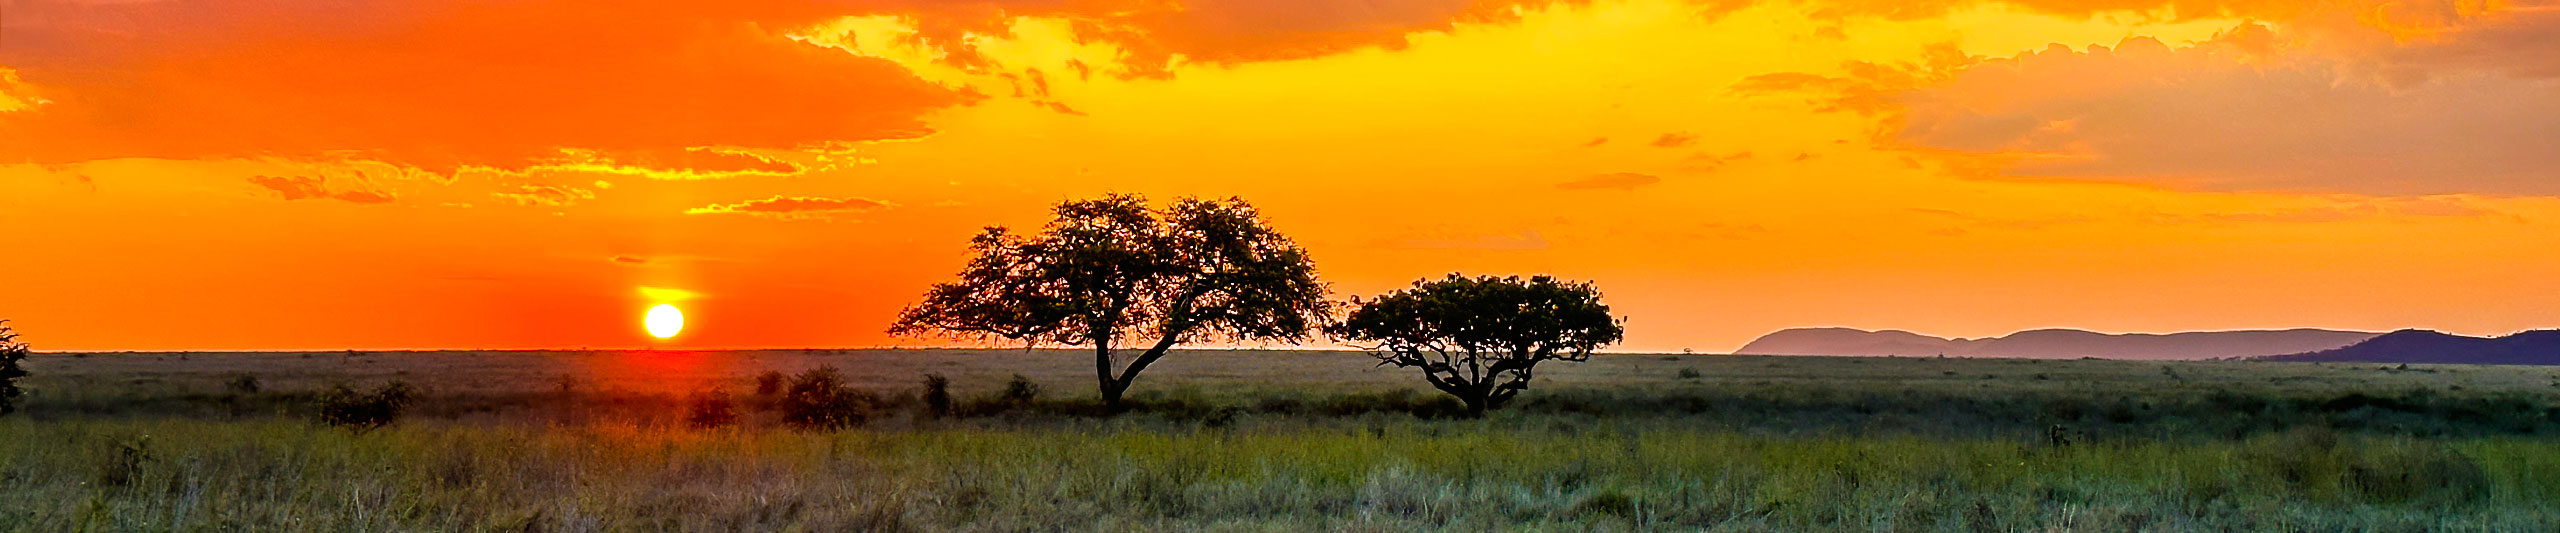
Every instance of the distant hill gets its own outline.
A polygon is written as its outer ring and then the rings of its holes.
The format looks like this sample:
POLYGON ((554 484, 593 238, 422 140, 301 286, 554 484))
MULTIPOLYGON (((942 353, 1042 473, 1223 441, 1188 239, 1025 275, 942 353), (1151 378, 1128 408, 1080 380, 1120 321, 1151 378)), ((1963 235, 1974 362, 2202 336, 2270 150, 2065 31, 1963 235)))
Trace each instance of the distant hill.
POLYGON ((1948 339, 1895 330, 1869 331, 1847 328, 1796 328, 1770 333, 1742 347, 1735 353, 1758 355, 1949 356, 1958 357, 2152 359, 2156 360, 2249 357, 2310 352, 2343 347, 2377 337, 2376 333, 2312 329, 2219 331, 2158 334, 2110 334, 2070 329, 2046 329, 2022 331, 2001 337, 1978 339, 1948 339))
POLYGON ((2274 361, 2480 364, 2549 365, 2560 364, 2560 330, 2534 330, 2493 338, 2462 336, 2426 330, 2402 330, 2385 334, 2345 347, 2304 353, 2264 357, 2259 359, 2274 361))

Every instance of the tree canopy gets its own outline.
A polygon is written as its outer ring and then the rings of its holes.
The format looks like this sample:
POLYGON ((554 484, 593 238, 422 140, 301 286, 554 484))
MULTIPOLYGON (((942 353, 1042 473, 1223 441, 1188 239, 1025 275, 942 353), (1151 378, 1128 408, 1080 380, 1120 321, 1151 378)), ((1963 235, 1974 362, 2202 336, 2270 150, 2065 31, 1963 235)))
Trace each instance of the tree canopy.
POLYGON ((17 384, 18 379, 28 375, 23 366, 24 361, 31 351, 26 344, 18 341, 18 334, 10 328, 6 320, 0 320, 0 415, 8 415, 16 410, 16 401, 25 393, 17 384))
POLYGON ((1547 360, 1584 361, 1598 348, 1622 340, 1623 327, 1600 301, 1600 293, 1589 283, 1559 281, 1551 277, 1467 277, 1454 273, 1441 280, 1417 280, 1414 285, 1361 303, 1344 321, 1327 329, 1336 338, 1368 345, 1381 364, 1420 369, 1431 386, 1461 399, 1476 416, 1502 405, 1531 383, 1535 364, 1547 360))
POLYGON ((904 310, 889 332, 900 335, 942 333, 1094 348, 1102 397, 1113 406, 1140 372, 1177 344, 1229 340, 1297 342, 1332 313, 1325 291, 1304 249, 1270 227, 1254 208, 1240 199, 1208 200, 1185 198, 1162 210, 1150 209, 1141 195, 1113 195, 1097 199, 1065 202, 1055 207, 1053 219, 1036 234, 1022 236, 1002 227, 988 227, 970 242, 974 257, 955 281, 932 286, 921 302, 904 310), (1115 374, 1115 354, 1125 339, 1146 348, 1115 374))

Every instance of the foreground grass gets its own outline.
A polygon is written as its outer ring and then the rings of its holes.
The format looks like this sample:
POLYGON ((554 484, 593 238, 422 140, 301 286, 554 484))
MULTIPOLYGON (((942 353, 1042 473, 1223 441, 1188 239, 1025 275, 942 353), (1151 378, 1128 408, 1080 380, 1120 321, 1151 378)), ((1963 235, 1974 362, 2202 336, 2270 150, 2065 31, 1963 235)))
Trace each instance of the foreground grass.
POLYGON ((19 530, 457 530, 798 529, 825 530, 1169 530, 1637 529, 1978 531, 1983 530, 2554 530, 2560 519, 2546 504, 2560 497, 2560 441, 2533 437, 2417 439, 2300 429, 2236 440, 2173 443, 2139 439, 2062 444, 2012 439, 1757 436, 1683 426, 1599 420, 1427 421, 1393 415, 1348 420, 1246 419, 1220 429, 1106 418, 1030 428, 919 428, 818 433, 765 429, 697 430, 615 423, 560 427, 419 422, 360 434, 285 420, 0 421, 0 528, 19 530))

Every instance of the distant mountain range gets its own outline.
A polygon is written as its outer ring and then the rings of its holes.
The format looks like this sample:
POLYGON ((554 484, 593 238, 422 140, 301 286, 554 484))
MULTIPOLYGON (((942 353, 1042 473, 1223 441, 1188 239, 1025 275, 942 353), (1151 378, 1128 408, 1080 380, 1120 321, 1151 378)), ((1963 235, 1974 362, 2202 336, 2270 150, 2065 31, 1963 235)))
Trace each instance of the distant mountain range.
POLYGON ((2273 361, 2328 362, 2419 363, 2548 365, 2560 364, 2560 330, 2538 330, 2491 338, 2463 336, 2425 330, 2400 330, 2377 336, 2345 347, 2295 354, 2264 357, 2258 359, 2273 361))
POLYGON ((1870 331, 1847 328, 1798 328, 1770 333, 1746 345, 1735 353, 1757 355, 1800 355, 1925 356, 2027 358, 2095 358, 2161 360, 2253 357, 2323 351, 2349 346, 2377 337, 2377 333, 2315 329, 2219 331, 2158 334, 2109 334, 2071 329, 2046 329, 2022 331, 2000 337, 1976 339, 1948 339, 1895 330, 1870 331))

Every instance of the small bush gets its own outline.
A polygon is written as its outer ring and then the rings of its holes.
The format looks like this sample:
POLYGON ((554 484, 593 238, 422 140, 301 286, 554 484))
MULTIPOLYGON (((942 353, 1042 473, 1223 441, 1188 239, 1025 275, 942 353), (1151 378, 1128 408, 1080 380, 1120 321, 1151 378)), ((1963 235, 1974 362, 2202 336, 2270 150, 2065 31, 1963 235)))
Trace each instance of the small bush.
POLYGON ((769 370, 756 376, 756 382, 755 395, 768 397, 779 393, 786 377, 783 373, 778 371, 769 370))
POLYGON ((225 385, 226 390, 234 394, 249 395, 258 393, 261 389, 261 382, 255 375, 247 374, 239 374, 228 380, 225 385))
POLYGON ((698 393, 689 398, 686 421, 688 426, 698 429, 715 429, 729 426, 735 423, 738 416, 735 404, 727 392, 712 390, 698 393))
POLYGON ((1681 379, 1701 379, 1704 375, 1694 368, 1682 368, 1677 372, 1677 377, 1681 379))
POLYGON ((860 425, 868 419, 867 410, 875 400, 846 386, 840 372, 831 365, 806 371, 792 378, 777 404, 786 424, 802 429, 833 430, 860 425))
POLYGON ((949 380, 942 375, 929 373, 924 375, 923 381, 924 389, 923 399, 926 407, 928 416, 935 418, 949 417, 952 413, 952 398, 949 391, 949 380))
POLYGON ((397 420, 404 409, 416 399, 415 390, 405 382, 393 381, 368 393, 361 393, 344 385, 335 386, 320 397, 320 420, 327 425, 366 430, 391 424, 397 420))
POLYGON ((1041 392, 1040 386, 1023 375, 1015 374, 1008 382, 998 398, 1004 402, 1016 405, 1027 404, 1037 399, 1041 392))

